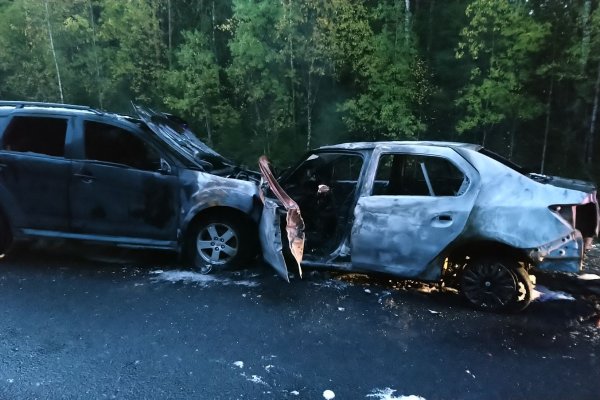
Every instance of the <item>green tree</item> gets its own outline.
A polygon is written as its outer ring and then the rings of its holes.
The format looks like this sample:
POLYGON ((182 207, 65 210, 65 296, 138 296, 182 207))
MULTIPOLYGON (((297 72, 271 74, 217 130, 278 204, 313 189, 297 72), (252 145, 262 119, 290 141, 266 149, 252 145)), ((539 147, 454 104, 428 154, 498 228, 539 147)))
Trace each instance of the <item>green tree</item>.
POLYGON ((341 105, 341 110, 344 114, 344 120, 353 132, 369 133, 368 139, 404 139, 416 137, 427 128, 420 112, 426 105, 431 92, 426 64, 418 55, 414 42, 408 12, 405 3, 397 0, 380 2, 371 15, 371 24, 376 30, 365 31, 361 38, 366 43, 358 46, 361 50, 358 59, 349 61, 357 67, 356 85, 358 93, 341 105))
POLYGON ((108 91, 112 97, 108 100, 118 108, 127 108, 130 99, 144 102, 161 103, 162 94, 154 91, 160 87, 158 83, 163 71, 167 68, 167 58, 164 40, 165 36, 160 21, 160 0, 105 0, 103 5, 99 20, 98 39, 102 48, 101 61, 105 67, 108 91))
POLYGON ((465 114, 456 127, 458 131, 483 130, 482 143, 486 144, 488 132, 499 125, 509 132, 508 156, 513 156, 516 131, 520 122, 530 120, 542 113, 543 107, 539 100, 527 91, 527 85, 535 71, 534 55, 538 53, 543 42, 549 31, 549 24, 536 21, 524 4, 502 0, 474 0, 467 8, 466 12, 470 22, 461 33, 461 39, 456 54, 457 58, 468 57, 473 64, 469 82, 461 92, 457 105, 465 110, 465 114))
POLYGON ((283 10, 278 4, 267 0, 257 0, 253 1, 235 0, 233 7, 234 34, 229 44, 232 60, 227 72, 242 108, 243 125, 250 127, 251 137, 250 143, 267 154, 272 154, 272 147, 282 132, 293 128, 293 116, 291 105, 292 100, 289 87, 283 74, 286 60, 282 50, 284 44, 280 41, 274 28, 282 18, 283 10))
POLYGON ((176 53, 176 61, 175 68, 165 73, 167 94, 165 101, 168 108, 179 113, 187 119, 194 121, 201 122, 200 126, 206 130, 208 144, 212 146, 215 139, 215 132, 236 125, 238 119, 237 112, 228 104, 227 99, 219 82, 219 75, 220 69, 216 62, 216 59, 207 37, 198 31, 184 33, 184 42, 176 53))
POLYGON ((53 101, 61 101, 61 89, 58 83, 55 65, 58 56, 51 45, 48 27, 53 25, 51 8, 46 15, 45 3, 38 0, 22 0, 4 5, 0 12, 0 46, 0 92, 1 96, 23 99, 53 101))

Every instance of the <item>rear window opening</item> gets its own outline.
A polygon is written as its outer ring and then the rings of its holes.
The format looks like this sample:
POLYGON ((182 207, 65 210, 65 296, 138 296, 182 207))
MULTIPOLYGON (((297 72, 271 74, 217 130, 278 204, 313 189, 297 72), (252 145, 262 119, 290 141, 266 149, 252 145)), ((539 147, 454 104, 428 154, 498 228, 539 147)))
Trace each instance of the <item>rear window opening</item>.
POLYGON ((11 120, 4 134, 2 147, 4 150, 28 153, 33 153, 59 157, 64 157, 64 150, 67 125, 67 120, 63 118, 35 117, 16 116, 11 120))

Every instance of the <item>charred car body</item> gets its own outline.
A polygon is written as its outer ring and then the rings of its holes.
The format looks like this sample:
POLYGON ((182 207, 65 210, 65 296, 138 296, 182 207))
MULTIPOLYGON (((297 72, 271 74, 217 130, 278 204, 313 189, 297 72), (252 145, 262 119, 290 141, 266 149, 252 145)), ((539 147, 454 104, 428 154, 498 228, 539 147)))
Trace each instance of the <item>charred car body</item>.
POLYGON ((271 190, 267 192, 260 231, 273 233, 278 217, 271 209, 284 206, 288 230, 277 244, 263 250, 268 260, 287 279, 284 257, 274 257, 279 249, 287 250, 288 244, 294 257, 287 258, 288 264, 300 259, 305 266, 383 273, 403 278, 436 282, 451 273, 458 274, 462 291, 471 303, 483 309, 522 309, 530 303, 532 288, 528 272, 531 267, 553 271, 578 272, 582 266, 583 250, 582 234, 575 226, 581 225, 587 236, 597 235, 598 211, 595 187, 585 182, 525 173, 517 166, 477 145, 439 142, 380 142, 376 143, 352 143, 320 148, 308 154, 301 163, 286 172, 275 183, 266 159, 261 159, 261 170, 271 190))
POLYGON ((0 250, 5 251, 14 240, 37 239, 102 243, 120 247, 168 250, 187 256, 201 272, 238 265, 254 256, 260 240, 264 259, 289 281, 287 265, 382 273, 408 279, 438 281, 453 272, 459 275, 461 289, 472 304, 487 309, 522 309, 529 303, 532 290, 528 272, 531 267, 576 273, 581 267, 583 252, 581 229, 587 237, 597 234, 598 216, 595 187, 588 183, 527 173, 477 145, 434 142, 400 142, 356 143, 317 148, 276 180, 265 157, 258 162, 265 183, 259 189, 259 175, 238 167, 202 143, 178 118, 136 106, 137 118, 102 112, 88 107, 46 103, 0 102, 0 250))
POLYGON ((255 252, 256 227, 260 216, 257 180, 253 173, 241 169, 203 144, 176 118, 136 106, 138 118, 106 113, 86 107, 59 104, 3 101, 0 106, 0 243, 4 252, 14 240, 34 239, 57 240, 73 240, 114 245, 121 247, 168 250, 189 256, 200 271, 207 272, 216 266, 227 266, 248 260, 255 252))

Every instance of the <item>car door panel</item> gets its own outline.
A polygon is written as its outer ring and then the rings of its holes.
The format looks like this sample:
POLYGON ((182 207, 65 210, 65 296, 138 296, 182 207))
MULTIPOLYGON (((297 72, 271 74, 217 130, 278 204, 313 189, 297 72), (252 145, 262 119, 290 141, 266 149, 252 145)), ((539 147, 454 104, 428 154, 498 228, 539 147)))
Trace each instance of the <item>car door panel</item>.
POLYGON ((276 270, 279 275, 289 282, 288 266, 292 266, 299 271, 300 278, 302 274, 301 263, 303 258, 305 237, 304 232, 304 224, 298 204, 283 190, 271 172, 267 158, 263 155, 259 160, 259 168, 265 185, 261 185, 266 191, 267 187, 280 203, 262 194, 263 210, 259 227, 259 237, 265 261, 276 270), (286 237, 288 246, 284 249, 282 237, 282 224, 280 219, 283 213, 285 209, 285 225, 286 237))
POLYGON ((68 229, 69 216, 68 203, 68 184, 70 173, 71 162, 64 157, 65 144, 72 132, 72 119, 49 114, 42 116, 25 113, 20 113, 6 122, 6 128, 2 133, 2 148, 0 152, 0 184, 5 194, 3 201, 4 205, 9 207, 9 218, 15 228, 24 229, 63 231, 68 229))
POLYGON ((72 230, 77 233, 133 237, 162 240, 175 240, 178 221, 177 177, 156 172, 139 170, 125 166, 92 161, 74 161, 72 181, 70 186, 71 220, 72 230))
POLYGON ((14 223, 20 228, 24 228, 63 231, 68 229, 69 214, 68 209, 68 183, 70 172, 70 161, 63 158, 24 153, 8 152, 0 152, 0 178, 3 186, 7 189, 5 193, 11 193, 13 198, 10 203, 15 205, 18 210, 18 215, 10 215, 14 223))
MULTIPOLYGON (((435 280, 439 278, 441 271, 438 264, 438 256, 465 228, 478 191, 478 174, 467 162, 450 149, 446 148, 425 149, 417 147, 406 151, 407 153, 446 158, 461 170, 469 180, 468 187, 460 196, 371 195, 369 190, 360 197, 355 210, 355 216, 351 236, 351 259, 354 266, 359 269, 389 273, 397 276, 427 280, 435 280)), ((376 185, 373 172, 368 184, 372 187, 376 185)), ((374 157, 375 164, 379 157, 374 157)))

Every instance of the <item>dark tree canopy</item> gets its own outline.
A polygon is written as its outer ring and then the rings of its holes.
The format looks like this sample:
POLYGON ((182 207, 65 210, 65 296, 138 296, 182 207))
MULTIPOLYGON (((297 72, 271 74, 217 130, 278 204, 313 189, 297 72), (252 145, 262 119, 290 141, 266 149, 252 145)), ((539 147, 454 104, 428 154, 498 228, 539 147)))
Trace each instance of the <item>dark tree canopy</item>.
POLYGON ((201 139, 238 161, 254 166, 258 155, 265 153, 278 163, 287 164, 308 148, 344 141, 406 139, 452 140, 480 143, 534 171, 588 179, 600 179, 600 168, 597 164, 600 87, 600 8, 596 0, 218 0, 0 0, 0 98, 85 104, 116 112, 128 112, 131 99, 174 113, 189 121, 201 139))

